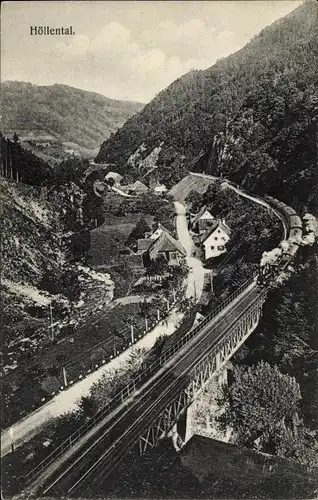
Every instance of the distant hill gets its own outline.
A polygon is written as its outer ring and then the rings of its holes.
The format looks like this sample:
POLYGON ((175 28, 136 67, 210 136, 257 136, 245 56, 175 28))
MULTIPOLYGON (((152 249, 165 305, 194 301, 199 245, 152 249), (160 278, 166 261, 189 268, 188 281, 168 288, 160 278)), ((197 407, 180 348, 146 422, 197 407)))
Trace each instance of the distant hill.
POLYGON ((297 208, 306 204, 310 209, 318 211, 315 196, 317 161, 316 135, 317 131, 317 54, 318 2, 309 0, 285 17, 277 21, 253 38, 245 47, 234 54, 219 61, 209 69, 200 71, 191 71, 174 82, 159 94, 136 115, 128 120, 120 130, 104 142, 95 161, 115 163, 122 172, 129 171, 137 177, 145 174, 145 161, 157 147, 156 165, 151 163, 152 174, 171 187, 191 170, 225 176, 253 191, 270 193, 286 200, 297 208))
POLYGON ((91 150, 98 148, 103 140, 123 125, 126 120, 142 109, 143 104, 135 102, 113 100, 96 93, 86 91, 64 85, 56 84, 48 86, 39 86, 24 82, 6 81, 1 84, 2 129, 4 133, 15 130, 32 131, 37 130, 53 135, 62 141, 72 143, 91 150))

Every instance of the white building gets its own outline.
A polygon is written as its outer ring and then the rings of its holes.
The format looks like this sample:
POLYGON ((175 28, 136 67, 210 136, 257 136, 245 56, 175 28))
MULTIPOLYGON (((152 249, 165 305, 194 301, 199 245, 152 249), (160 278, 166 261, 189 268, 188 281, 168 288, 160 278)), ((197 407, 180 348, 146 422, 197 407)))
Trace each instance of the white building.
POLYGON ((154 187, 154 193, 158 195, 161 195, 167 191, 167 187, 163 184, 159 184, 154 187))
POLYGON ((105 177, 105 180, 108 181, 112 180, 115 186, 120 184, 123 177, 119 174, 120 173, 110 171, 110 173, 109 171, 105 177))
POLYGON ((208 231, 202 236, 201 241, 204 247, 205 255, 205 260, 216 257, 226 252, 226 245, 230 239, 231 230, 226 224, 224 220, 216 220, 208 231))

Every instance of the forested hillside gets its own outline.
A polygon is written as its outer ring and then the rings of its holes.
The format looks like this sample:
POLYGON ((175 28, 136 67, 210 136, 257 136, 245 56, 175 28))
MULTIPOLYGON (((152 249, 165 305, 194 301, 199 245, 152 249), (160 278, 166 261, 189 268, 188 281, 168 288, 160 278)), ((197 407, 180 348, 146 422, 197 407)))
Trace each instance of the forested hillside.
POLYGON ((143 104, 134 102, 113 100, 99 94, 85 91, 65 85, 56 84, 49 86, 39 86, 23 82, 6 81, 1 86, 2 127, 4 132, 22 130, 26 131, 41 130, 54 135, 62 141, 68 141, 90 149, 97 148, 104 139, 124 124, 126 120, 141 109, 143 104))
POLYGON ((307 205, 310 211, 317 211, 317 203, 315 199, 317 164, 317 124, 315 114, 317 110, 317 15, 318 3, 311 0, 265 29, 240 51, 218 62, 207 70, 190 72, 174 82, 157 96, 139 113, 133 117, 113 136, 103 143, 96 161, 116 163, 122 171, 129 171, 137 175, 142 163, 139 157, 145 158, 157 147, 161 145, 155 174, 170 186, 181 179, 190 169, 228 177, 253 191, 261 193, 265 191, 286 201, 296 207, 307 205), (139 154, 129 158, 138 149, 139 154))

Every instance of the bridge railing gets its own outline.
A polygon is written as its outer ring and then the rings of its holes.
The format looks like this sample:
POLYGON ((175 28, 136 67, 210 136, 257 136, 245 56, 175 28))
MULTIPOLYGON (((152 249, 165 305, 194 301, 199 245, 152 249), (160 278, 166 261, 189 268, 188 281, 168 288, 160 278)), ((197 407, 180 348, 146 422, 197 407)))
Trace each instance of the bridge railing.
POLYGON ((255 274, 243 284, 234 292, 231 294, 214 309, 201 321, 177 342, 173 345, 156 360, 144 370, 121 390, 100 409, 56 448, 25 477, 25 483, 28 484, 40 474, 44 469, 50 465, 65 452, 71 448, 83 435, 93 428, 130 396, 141 386, 143 381, 147 380, 151 374, 155 372, 167 362, 177 352, 186 344, 226 307, 240 295, 245 290, 251 285, 257 275, 255 274))

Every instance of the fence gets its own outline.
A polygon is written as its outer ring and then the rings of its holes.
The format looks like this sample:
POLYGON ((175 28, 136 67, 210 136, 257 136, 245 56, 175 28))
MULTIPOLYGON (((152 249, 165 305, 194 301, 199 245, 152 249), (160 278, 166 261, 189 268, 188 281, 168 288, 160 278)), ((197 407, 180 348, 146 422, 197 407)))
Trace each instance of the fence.
MULTIPOLYGON (((156 312, 148 313, 147 320, 147 325, 144 319, 134 323, 134 340, 132 342, 131 327, 127 326, 118 332, 118 336, 112 336, 92 346, 66 363, 62 363, 59 372, 56 377, 56 381, 59 383, 58 387, 52 388, 50 393, 46 395, 43 394, 44 390, 41 388, 42 378, 35 378, 34 381, 39 393, 38 399, 34 401, 30 398, 28 407, 24 408, 25 411, 36 411, 59 393, 71 386, 82 380, 118 356, 141 339, 152 329, 168 316, 169 312, 166 304, 158 305, 156 312), (158 309, 160 314, 160 319, 158 319, 158 309)), ((170 297, 169 310, 181 299, 180 294, 177 292, 174 298, 170 297)), ((22 415, 22 420, 30 415, 29 412, 25 417, 21 411, 20 405, 20 418, 22 415)))
POLYGON ((255 279, 256 275, 254 275, 242 285, 209 314, 197 325, 190 330, 186 335, 173 345, 154 362, 150 365, 120 391, 102 408, 97 412, 78 429, 73 433, 27 475, 25 479, 27 485, 34 479, 47 467, 51 464, 66 451, 72 447, 83 435, 106 417, 111 411, 115 409, 130 396, 135 392, 137 388, 162 366, 178 351, 186 344, 214 318, 226 307, 245 290, 250 286, 255 279))
MULTIPOLYGON (((92 346, 75 359, 63 364, 63 367, 66 372, 68 381, 66 385, 70 385, 74 379, 80 379, 97 370, 98 368, 116 357, 146 335, 150 330, 160 323, 161 320, 167 317, 170 309, 176 304, 177 299, 169 301, 169 311, 167 305, 157 307, 157 310, 147 314, 146 318, 133 323, 133 330, 128 326, 119 331, 117 335, 114 335, 92 346)), ((60 378, 61 386, 65 389, 65 379, 60 378)))

